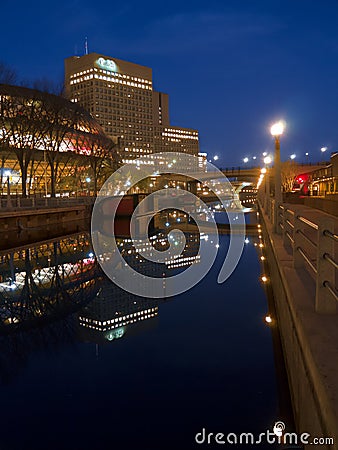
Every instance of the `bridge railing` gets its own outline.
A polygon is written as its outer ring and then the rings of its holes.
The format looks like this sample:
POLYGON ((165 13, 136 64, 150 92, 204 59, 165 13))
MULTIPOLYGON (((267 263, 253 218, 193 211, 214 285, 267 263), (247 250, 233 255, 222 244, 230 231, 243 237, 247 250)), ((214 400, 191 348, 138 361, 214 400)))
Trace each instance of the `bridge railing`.
POLYGON ((276 206, 273 198, 265 199, 264 203, 260 197, 260 202, 261 206, 273 225, 275 232, 281 236, 284 247, 292 257, 292 264, 294 269, 305 269, 311 276, 315 282, 315 310, 319 313, 336 313, 338 306, 338 293, 337 289, 338 273, 338 264, 337 260, 338 252, 338 236, 337 232, 338 220, 320 212, 300 205, 293 205, 284 203, 276 206))
POLYGON ((29 210, 51 208, 56 208, 69 207, 83 205, 89 205, 93 204, 96 198, 88 196, 74 198, 62 197, 52 198, 48 197, 42 198, 38 198, 32 197, 28 198, 24 198, 13 196, 9 197, 0 197, 0 213, 3 212, 29 210))

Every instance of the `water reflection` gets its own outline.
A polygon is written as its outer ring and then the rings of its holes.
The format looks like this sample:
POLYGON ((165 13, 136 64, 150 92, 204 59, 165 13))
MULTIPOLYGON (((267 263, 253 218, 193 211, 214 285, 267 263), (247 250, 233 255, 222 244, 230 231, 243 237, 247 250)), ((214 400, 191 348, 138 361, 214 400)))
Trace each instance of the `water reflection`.
MULTIPOLYGON (((97 441, 97 429, 106 441, 130 448, 163 448, 163 438, 173 429, 168 448, 175 448, 175 443, 183 441, 183 448, 190 448, 194 436, 203 426, 222 431, 235 431, 247 422, 249 431, 263 431, 282 416, 275 411, 276 398, 270 330, 262 322, 266 307, 258 280, 260 276, 256 251, 262 256, 265 248, 253 245, 263 242, 259 234, 249 238, 239 268, 226 286, 217 284, 214 272, 192 291, 171 301, 167 299, 147 299, 125 292, 105 277, 93 255, 88 233, 79 233, 61 238, 0 253, 1 298, 0 379, 8 384, 1 392, 10 428, 15 426, 18 409, 33 404, 33 411, 22 434, 36 435, 36 420, 46 435, 40 440, 43 446, 55 430, 52 408, 63 413, 58 418, 59 431, 54 448, 64 448, 64 442, 69 442, 68 448, 106 448, 97 441), (135 427, 138 434, 129 433, 135 427), (148 423, 155 424, 150 431, 148 423)), ((201 237, 193 233, 185 233, 187 245, 181 256, 169 258, 161 267, 143 258, 129 238, 117 238, 118 246, 126 262, 145 274, 151 272, 162 280, 164 295, 168 278, 192 264, 201 264, 197 256, 201 237)), ((152 245, 147 251, 170 247, 166 234, 158 231, 151 239, 152 245)), ((23 448, 21 435, 10 448, 23 448)), ((227 236, 221 236, 220 250, 226 250, 227 236)), ((212 234, 205 237, 211 245, 215 245, 212 234)))
MULTIPOLYGON (((123 336, 129 325, 155 317, 158 313, 158 302, 129 294, 105 277, 97 262, 92 250, 89 233, 79 233, 56 240, 0 252, 0 331, 4 334, 18 330, 31 328, 66 316, 84 306, 79 316, 80 327, 97 332, 96 336, 100 341, 102 336, 109 341, 123 336)), ((165 263, 160 265, 148 260, 144 257, 145 253, 151 254, 153 249, 166 250, 170 245, 165 233, 160 232, 151 237, 151 248, 137 249, 129 238, 117 238, 118 247, 125 262, 143 274, 162 278, 163 298, 165 298, 166 286, 166 279, 189 265, 200 262, 198 253, 200 237, 196 234, 187 234, 185 240, 186 245, 180 257, 173 256, 168 258, 165 263)), ((114 255, 109 252, 109 257, 114 265, 114 255)), ((117 263, 115 270, 120 270, 117 263)))
POLYGON ((59 240, 53 240, 32 246, 22 247, 0 252, 0 332, 5 333, 24 327, 31 327, 44 322, 51 321, 77 310, 80 306, 89 301, 94 297, 99 288, 96 277, 100 274, 91 249, 89 236, 86 232, 69 236, 59 240))

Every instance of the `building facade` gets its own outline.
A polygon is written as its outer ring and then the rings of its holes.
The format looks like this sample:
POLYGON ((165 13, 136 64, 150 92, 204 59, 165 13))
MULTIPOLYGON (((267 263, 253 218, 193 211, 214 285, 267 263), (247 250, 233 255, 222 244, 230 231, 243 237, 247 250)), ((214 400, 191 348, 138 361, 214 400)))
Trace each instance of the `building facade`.
POLYGON ((94 53, 91 53, 80 57, 75 56, 65 59, 65 80, 66 94, 71 101, 79 104, 89 111, 94 118, 98 121, 108 136, 119 138, 121 155, 124 163, 132 162, 137 157, 165 151, 179 151, 197 156, 199 151, 198 131, 186 128, 174 127, 170 125, 169 114, 169 95, 153 91, 152 69, 144 66, 94 53))

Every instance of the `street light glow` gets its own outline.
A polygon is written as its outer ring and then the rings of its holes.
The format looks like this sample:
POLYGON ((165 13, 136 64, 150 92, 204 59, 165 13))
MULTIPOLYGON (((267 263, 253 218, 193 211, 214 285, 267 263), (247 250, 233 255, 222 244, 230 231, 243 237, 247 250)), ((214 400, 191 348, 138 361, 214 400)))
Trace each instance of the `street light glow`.
POLYGON ((277 122, 271 126, 270 131, 272 136, 279 136, 283 134, 284 130, 285 127, 283 122, 282 121, 278 121, 280 122, 277 122))
POLYGON ((321 152, 323 152, 324 153, 327 149, 327 147, 321 147, 321 152))
POLYGON ((216 155, 213 157, 214 161, 216 161, 220 158, 218 157, 220 156, 216 155))
POLYGON ((271 163, 272 161, 272 157, 269 155, 265 157, 264 160, 263 159, 265 165, 267 165, 271 163))
POLYGON ((244 159, 243 157, 243 162, 246 163, 248 163, 249 159, 250 158, 246 157, 244 159))
POLYGON ((290 157, 291 160, 294 160, 296 158, 296 154, 291 154, 290 157))

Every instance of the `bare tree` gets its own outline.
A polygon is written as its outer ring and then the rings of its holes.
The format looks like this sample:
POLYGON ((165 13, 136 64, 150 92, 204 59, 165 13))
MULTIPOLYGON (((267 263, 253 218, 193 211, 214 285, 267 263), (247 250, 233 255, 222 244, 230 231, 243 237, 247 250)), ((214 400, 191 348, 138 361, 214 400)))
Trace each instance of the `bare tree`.
POLYGON ((31 82, 26 85, 36 90, 47 93, 56 95, 57 96, 64 96, 64 83, 63 81, 59 82, 44 77, 35 80, 31 82))
POLYGON ((17 75, 14 69, 11 68, 4 63, 0 61, 0 83, 3 84, 7 84, 14 85, 17 79, 17 75))
POLYGON ((298 165, 293 161, 286 161, 281 164, 281 174, 283 191, 286 192, 291 192, 293 187, 295 177, 297 176, 298 172, 298 165))
POLYGON ((0 127, 2 131, 1 143, 3 148, 10 148, 15 154, 20 165, 22 186, 22 196, 27 198, 27 191, 28 169, 30 163, 34 158, 35 153, 37 149, 41 148, 43 135, 46 131, 43 126, 43 110, 41 107, 41 100, 38 92, 34 91, 30 91, 28 96, 27 90, 20 89, 21 95, 18 95, 18 88, 14 86, 3 86, 2 91, 5 95, 1 96, 0 109, 1 107, 0 120, 0 127))
POLYGON ((87 170, 92 170, 95 195, 98 188, 98 181, 104 173, 103 161, 107 159, 116 160, 118 153, 115 148, 118 145, 105 135, 102 129, 86 110, 62 97, 31 89, 7 85, 0 85, 0 142, 2 154, 6 148, 15 154, 20 165, 23 197, 27 197, 27 181, 30 187, 33 176, 34 158, 41 161, 41 152, 44 151, 44 159, 50 167, 51 197, 56 196, 56 185, 65 168, 77 163, 87 170), (31 174, 28 176, 29 166, 31 174))

